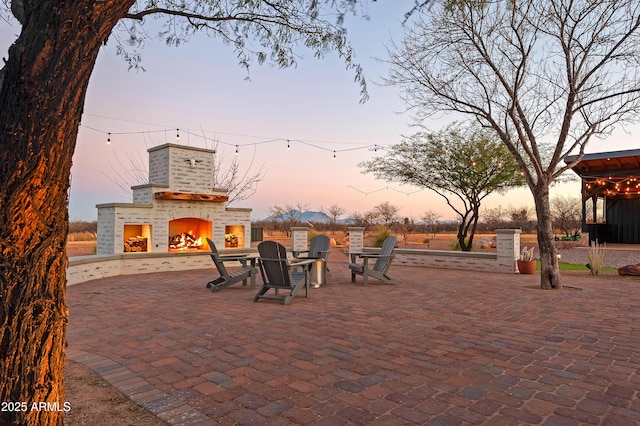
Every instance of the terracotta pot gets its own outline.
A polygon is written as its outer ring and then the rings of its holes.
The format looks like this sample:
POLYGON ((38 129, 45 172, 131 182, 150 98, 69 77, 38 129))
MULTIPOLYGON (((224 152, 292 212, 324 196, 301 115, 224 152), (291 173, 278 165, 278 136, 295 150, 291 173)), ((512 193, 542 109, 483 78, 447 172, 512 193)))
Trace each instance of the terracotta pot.
POLYGON ((520 274, 527 274, 531 275, 535 273, 536 267, 536 261, 534 260, 528 261, 518 260, 517 263, 518 269, 520 274))

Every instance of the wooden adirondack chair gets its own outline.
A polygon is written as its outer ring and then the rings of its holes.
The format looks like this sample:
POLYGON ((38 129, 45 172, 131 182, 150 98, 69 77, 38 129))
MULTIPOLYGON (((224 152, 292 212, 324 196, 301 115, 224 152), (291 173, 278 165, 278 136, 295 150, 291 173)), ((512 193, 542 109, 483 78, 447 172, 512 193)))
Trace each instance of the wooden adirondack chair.
POLYGON ((397 284, 398 281, 388 276, 387 273, 394 257, 394 250, 397 240, 395 236, 390 236, 385 239, 379 253, 378 254, 370 253, 351 253, 351 262, 349 266, 351 273, 352 282, 355 282, 356 275, 363 275, 363 285, 368 286, 368 277, 372 277, 390 284, 397 284), (369 265, 369 259, 376 259, 375 263, 371 269, 369 265), (357 257, 363 260, 362 265, 356 262, 357 257))
POLYGON ((330 251, 330 238, 325 235, 316 235, 311 239, 310 243, 309 250, 301 251, 293 251, 292 253, 294 258, 299 259, 322 259, 324 262, 324 266, 326 271, 330 271, 327 265, 328 258, 330 251))
POLYGON ((211 250, 210 256, 220 276, 217 278, 207 283, 206 288, 211 288, 214 293, 221 289, 242 281, 245 286, 247 285, 247 280, 250 280, 250 288, 255 289, 255 258, 250 258, 246 255, 234 256, 221 256, 212 240, 207 237, 207 242, 211 250), (241 268, 230 272, 224 265, 224 261, 237 261, 241 263, 241 268))
POLYGON ((290 264, 287 259, 286 248, 282 245, 273 241, 263 241, 258 246, 259 255, 258 263, 263 281, 263 285, 254 298, 254 303, 261 299, 277 300, 282 301, 285 305, 289 304, 293 297, 304 287, 306 290, 306 297, 309 297, 310 278, 308 265, 310 265, 316 260, 312 259, 304 260, 295 264, 290 264), (267 292, 273 288, 275 295, 266 295, 267 292), (292 271, 291 267, 302 267, 300 271, 292 271), (280 290, 284 291, 285 295, 279 295, 280 290))

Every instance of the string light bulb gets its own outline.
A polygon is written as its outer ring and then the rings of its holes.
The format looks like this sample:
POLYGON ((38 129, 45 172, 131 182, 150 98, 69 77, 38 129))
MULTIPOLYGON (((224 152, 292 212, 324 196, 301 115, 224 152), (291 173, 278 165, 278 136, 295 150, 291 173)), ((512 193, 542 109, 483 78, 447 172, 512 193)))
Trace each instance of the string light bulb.
POLYGON ((109 146, 111 145, 111 141, 110 137, 111 133, 110 132, 108 133, 107 144, 106 142, 107 146, 109 146))
POLYGON ((240 146, 236 145, 235 155, 238 156, 239 154, 239 147, 240 146))
POLYGON ((180 140, 179 129, 176 129, 176 141, 179 142, 180 140))
POLYGON ((287 140, 287 150, 291 151, 289 150, 291 150, 290 142, 291 141, 287 140))
POLYGON ((333 158, 335 161, 336 157, 336 152, 334 149, 333 154, 333 158))

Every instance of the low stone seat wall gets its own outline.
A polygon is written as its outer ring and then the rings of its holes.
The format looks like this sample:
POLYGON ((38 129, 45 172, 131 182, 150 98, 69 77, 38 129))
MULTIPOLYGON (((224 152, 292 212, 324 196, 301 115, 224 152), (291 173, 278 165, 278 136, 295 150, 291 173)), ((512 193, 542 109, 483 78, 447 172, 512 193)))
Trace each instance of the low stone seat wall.
MULTIPOLYGON (((499 269, 497 264, 498 256, 496 253, 483 253, 452 251, 438 250, 424 250, 402 249, 395 249, 396 256, 393 263, 397 265, 455 269, 491 272, 495 272, 499 269)), ((507 268, 502 272, 509 272, 513 273, 512 265, 503 265, 507 268)))
MULTIPOLYGON (((73 285, 87 281, 121 275, 132 275, 159 272, 179 271, 210 268, 213 272, 214 265, 207 251, 196 251, 195 252, 165 253, 126 253, 114 255, 98 255, 74 257, 70 258, 67 273, 67 285, 73 285)), ((257 255, 257 249, 227 249, 219 251, 221 255, 257 255)))
MULTIPOLYGON (((507 273, 517 273, 516 261, 519 257, 520 247, 520 236, 521 230, 517 229, 496 229, 497 253, 488 253, 453 251, 437 250, 402 249, 397 248, 394 250, 395 258, 392 265, 396 265, 439 268, 468 270, 473 271, 507 273)), ((364 228, 350 228, 350 252, 375 251, 362 247, 364 228), (355 248, 353 243, 359 244, 355 248)))
MULTIPOLYGON (((214 268, 208 252, 204 251, 193 252, 127 253, 112 255, 100 255, 76 257, 70 258, 67 273, 67 286, 91 280, 121 275, 125 275, 214 268)), ((497 253, 486 253, 434 250, 395 249, 395 258, 392 265, 456 269, 485 272, 517 273, 516 261, 519 257, 520 245, 520 230, 509 229, 505 230, 496 230, 497 240, 497 253)), ((351 252, 376 251, 361 246, 363 228, 350 228, 350 248, 351 252)), ((294 245, 293 249, 300 251, 307 250, 307 228, 293 228, 292 239, 294 245)), ((220 250, 221 255, 236 255, 245 254, 257 256, 257 248, 244 248, 242 249, 228 249, 220 250)))

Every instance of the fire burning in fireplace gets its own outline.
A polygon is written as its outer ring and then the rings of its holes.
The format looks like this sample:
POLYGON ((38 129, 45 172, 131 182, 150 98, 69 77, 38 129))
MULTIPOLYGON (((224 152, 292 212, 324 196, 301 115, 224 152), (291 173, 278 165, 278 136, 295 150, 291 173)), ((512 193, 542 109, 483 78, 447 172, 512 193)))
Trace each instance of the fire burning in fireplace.
POLYGON ((212 222, 203 219, 190 217, 192 218, 182 218, 173 220, 169 222, 168 237, 168 250, 204 250, 207 246, 205 243, 206 238, 211 238, 212 222))
POLYGON ((169 238, 169 249, 180 250, 199 249, 203 246, 203 242, 201 237, 194 236, 191 231, 189 232, 183 232, 179 234, 173 236, 169 238))

